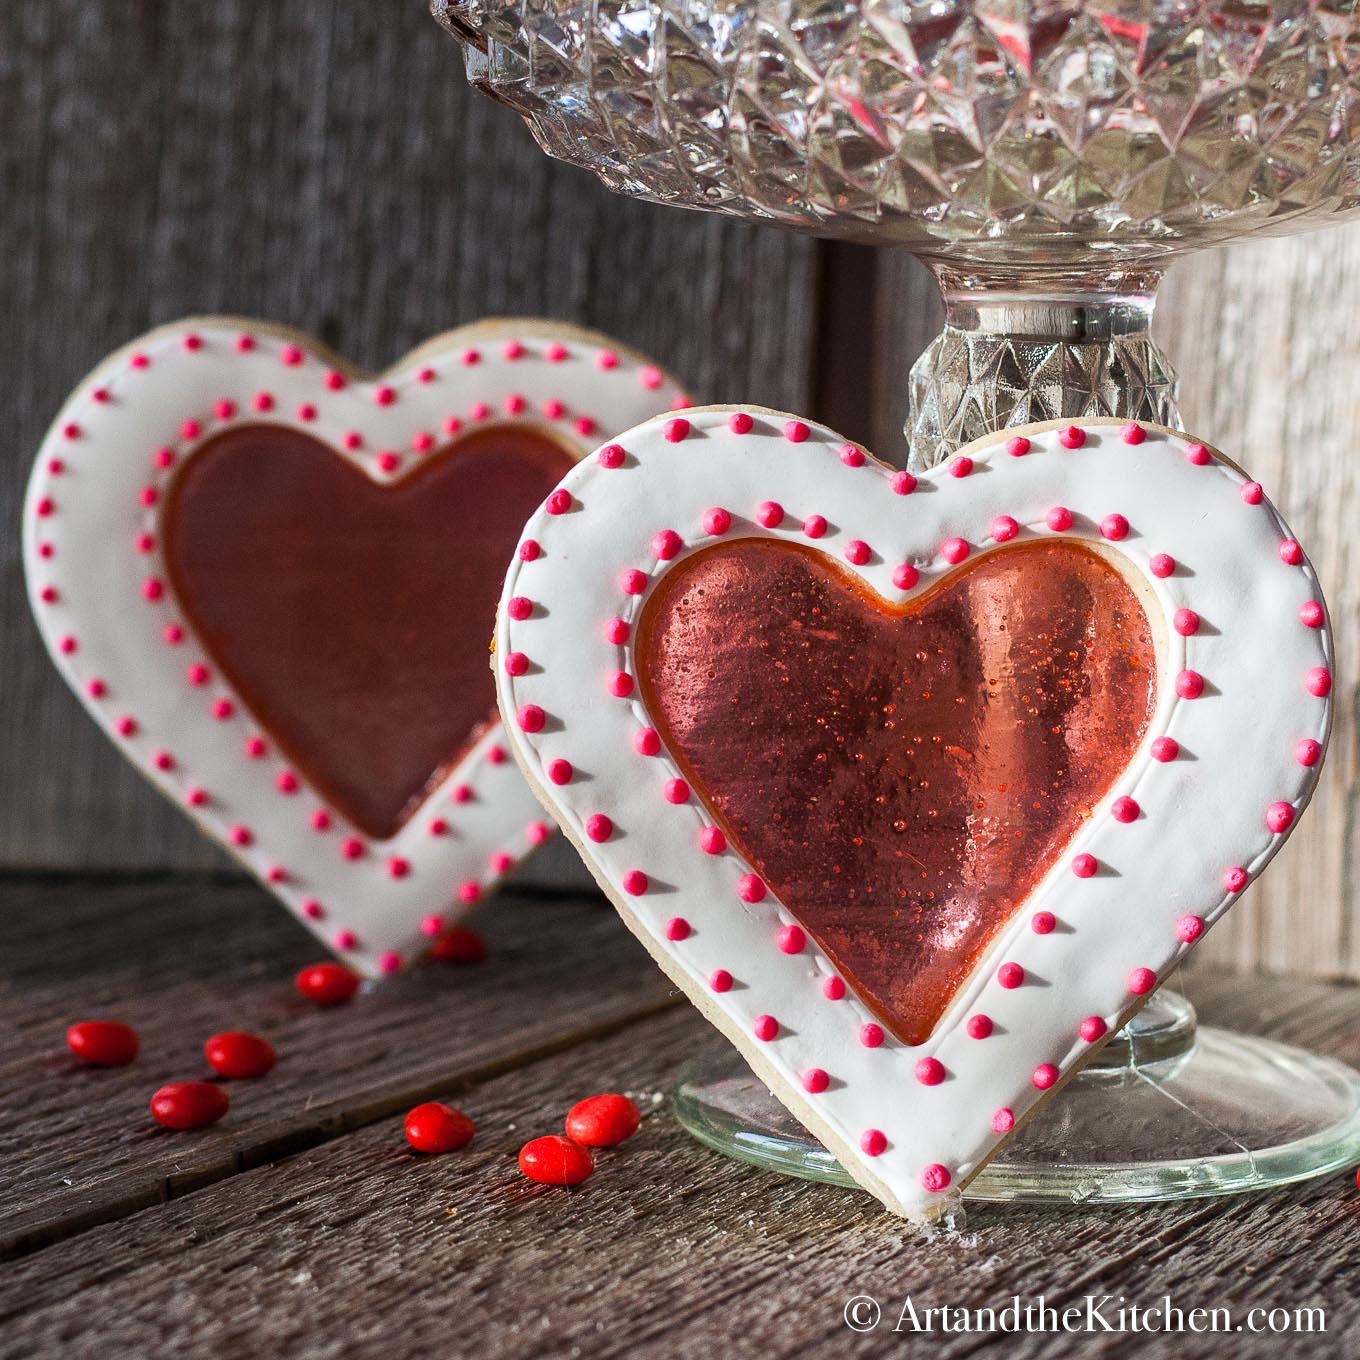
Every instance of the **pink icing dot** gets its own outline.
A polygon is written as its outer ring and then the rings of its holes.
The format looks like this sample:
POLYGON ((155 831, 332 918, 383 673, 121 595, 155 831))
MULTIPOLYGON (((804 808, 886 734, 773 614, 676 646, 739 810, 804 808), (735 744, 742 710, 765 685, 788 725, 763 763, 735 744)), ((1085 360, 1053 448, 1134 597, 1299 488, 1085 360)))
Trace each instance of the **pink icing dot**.
POLYGON ((711 973, 709 979, 709 986, 715 993, 725 993, 733 987, 733 977, 727 969, 718 968, 711 973))
POLYGON ((354 861, 363 857, 365 849, 363 842, 357 838, 347 837, 341 842, 340 851, 343 858, 350 861, 354 861))
POLYGON ((498 877, 504 875, 512 868, 514 861, 512 856, 503 850, 491 854, 488 858, 488 868, 493 875, 498 877))
POLYGON ((421 933, 428 938, 435 938, 443 932, 445 924, 443 917, 436 913, 431 913, 422 919, 420 927, 421 933))
POLYGON ((952 565, 957 565, 968 557, 970 550, 969 544, 963 539, 958 537, 951 537, 942 544, 940 550, 941 556, 952 565))
POLYGON ((624 891, 630 895, 637 896, 645 893, 648 886, 648 876, 640 870, 629 870, 622 875, 621 884, 624 891))
POLYGON ((1057 924, 1055 915, 1048 911, 1038 911, 1031 917, 1031 927, 1035 934, 1045 935, 1053 932, 1057 924))
POLYGON ((409 876, 411 867, 409 861, 401 857, 394 856, 389 858, 386 863, 386 871, 391 878, 402 879, 409 876))
POLYGON ((1133 421, 1121 428, 1121 437, 1124 442, 1130 445, 1138 445, 1145 441, 1146 434, 1142 426, 1133 421))
POLYGON ((616 697, 627 697, 632 694, 634 687, 634 681, 632 676, 626 672, 621 670, 613 673, 608 682, 609 692, 616 697))
POLYGON ((77 650, 78 644, 77 639, 72 635, 65 635, 60 639, 59 646, 60 651, 64 654, 69 655, 73 653, 77 650))
POLYGON ((154 466, 161 470, 166 469, 173 465, 176 457, 174 451, 167 447, 161 447, 154 452, 152 459, 154 466))
MULTIPOLYGON (((543 844, 549 837, 552 830, 547 823, 542 821, 536 821, 529 824, 525 829, 525 837, 530 845, 535 846, 543 844)), ((645 890, 646 882, 646 875, 640 875, 642 885, 639 891, 645 890)))
POLYGON ((1071 511, 1063 506, 1057 506, 1050 509, 1045 516, 1045 522, 1050 529, 1056 532, 1062 532, 1071 528, 1073 523, 1073 516, 1071 511))
POLYGON ((657 560, 667 561, 673 559, 681 550, 683 543, 678 533, 670 529, 664 529, 654 535, 651 542, 651 551, 657 560))
POLYGON ((235 711, 233 702, 225 697, 214 702, 211 712, 215 720, 222 721, 227 721, 233 716, 235 711))
POLYGON ((871 550, 867 544, 860 540, 851 540, 846 546, 844 552, 846 558, 852 565, 863 565, 869 562, 871 555, 871 550))
POLYGON ((507 414, 514 415, 522 413, 526 407, 526 398, 522 395, 515 392, 506 396, 503 404, 507 414))
POLYGON ((299 405, 296 411, 296 416, 299 421, 306 423, 314 421, 317 417, 317 409, 315 405, 311 403, 304 403, 299 405))
POLYGON ((1324 667, 1309 668, 1305 675, 1305 687, 1312 696, 1319 697, 1326 697, 1330 692, 1332 685, 1332 678, 1330 672, 1324 667))
POLYGON ((784 927, 777 933, 776 940, 777 946, 780 951, 789 955, 795 955, 803 952, 806 945, 806 936, 804 931, 796 925, 789 925, 784 927))
POLYGON ((521 621, 529 618, 533 608, 532 602, 524 596, 513 597, 507 602, 506 609, 507 613, 512 620, 521 621))
POLYGON ((1173 617, 1173 626, 1178 634, 1185 636, 1193 636, 1201 626, 1201 618, 1197 612, 1188 608, 1181 608, 1176 611, 1173 617))
POLYGON ((423 384, 429 384, 435 381, 437 376, 436 372, 433 368, 427 367, 421 369, 417 375, 417 380, 423 384))
POLYGON ((296 366, 302 363, 304 356, 302 351, 296 344, 285 344, 280 351, 280 357, 283 363, 288 366, 296 366))
POLYGON ((1149 561, 1149 569, 1154 576, 1160 579, 1168 578, 1176 569, 1176 561, 1171 555, 1164 553, 1153 554, 1149 561))
POLYGON ((1111 541, 1121 541, 1128 536, 1129 528, 1129 522, 1123 514, 1113 513, 1102 519, 1099 528, 1103 537, 1111 541))
POLYGON ((727 510, 720 507, 714 507, 705 512, 702 519, 702 525, 705 533, 709 535, 718 536, 725 534, 731 528, 731 515, 727 510))
POLYGON ((1153 758, 1159 762, 1166 763, 1173 761, 1178 757, 1180 750, 1179 743, 1174 739, 1166 736, 1155 738, 1151 745, 1150 752, 1153 758))
POLYGON ((115 724, 115 729, 122 737, 130 737, 136 734, 138 730, 138 725, 134 719, 128 716, 118 718, 115 724))
POLYGON ((433 836, 442 836, 448 833, 449 829, 449 824, 446 819, 439 817, 434 817, 429 823, 427 829, 429 834, 433 836))
POLYGON ((379 970, 385 975, 391 975, 400 971, 401 965, 401 955, 395 951, 386 951, 379 957, 378 964, 379 970))
POLYGON ((458 900, 465 905, 470 905, 480 899, 482 892, 480 884, 474 880, 466 880, 460 884, 457 893, 458 900))
POLYGON ((921 1058, 915 1065, 914 1074, 917 1082, 926 1086, 933 1086, 941 1084, 945 1080, 946 1072, 944 1066, 937 1058, 931 1057, 921 1058))
POLYGON ((1245 482, 1239 489, 1242 500, 1249 505, 1259 505, 1263 498, 1263 489, 1259 483, 1253 482, 1245 482))
POLYGON ((843 444, 839 452, 840 459, 845 466, 855 468, 863 466, 865 461, 865 456, 862 450, 851 444, 843 444))
POLYGON ((387 450, 379 452, 376 458, 377 465, 380 470, 387 473, 394 472, 400 465, 400 458, 395 452, 387 450))
POLYGON ((505 343, 502 349, 502 354, 507 360, 514 361, 523 357, 525 351, 523 346, 518 340, 510 340, 505 343))
POLYGON ((622 619, 616 617, 606 621, 603 631, 606 642, 616 645, 620 645, 627 642, 631 632, 630 625, 622 619))
POLYGON ((736 412, 729 415, 727 423, 730 431, 735 434, 740 435, 748 433, 753 427, 753 419, 749 414, 742 412, 736 412))
POLYGON ((325 913, 321 903, 315 899, 310 898, 303 901, 301 908, 302 913, 310 919, 319 920, 324 918, 325 913))
POLYGON ((462 804, 471 801, 473 797, 473 791, 469 785, 465 784, 461 784, 454 787, 450 796, 452 801, 457 804, 462 804))
POLYGON ((134 369, 139 370, 143 370, 150 366, 150 357, 144 353, 139 352, 131 356, 130 361, 130 366, 134 369))
POLYGON ((726 836, 718 826, 705 826, 699 833, 699 846, 706 854, 715 855, 723 853, 727 846, 726 836))
POLYGON ((464 351, 460 357, 463 365, 468 367, 477 365, 481 359, 480 352, 475 349, 469 349, 464 351))
POLYGON ((552 343, 547 346, 544 352, 546 358, 549 362, 558 363, 564 361, 568 356, 568 352, 565 346, 559 343, 552 343))
POLYGON ((1197 466, 1207 465, 1210 461, 1210 454, 1203 444, 1193 443, 1186 447, 1185 456, 1190 463, 1197 466))
POLYGON ((651 727, 638 730, 633 739, 634 747, 638 754, 645 756, 655 756, 660 753, 661 745, 659 734, 651 727))
POLYGON ((860 1140, 861 1151, 868 1156, 875 1157, 880 1155, 886 1150, 887 1144, 886 1136, 879 1129, 869 1129, 862 1134, 860 1140))
POLYGON ((844 998, 846 994, 846 986, 841 978, 833 975, 826 978, 822 985, 822 991, 825 998, 831 1001, 838 1001, 844 998))
POLYGON ((310 816, 310 823, 313 829, 318 832, 326 832, 332 824, 330 814, 324 809, 318 809, 310 816))
POLYGON ((1025 975, 1023 967, 1017 963, 1008 962, 1003 964, 998 968, 996 976, 999 985, 1006 989, 1014 989, 1019 987, 1024 983, 1025 975))
POLYGON ((1073 425, 1068 427, 1059 433, 1058 440, 1065 448, 1074 449, 1082 447, 1086 441, 1086 432, 1078 426, 1073 425))
POLYGON ((249 828, 240 824, 231 826, 229 833, 229 838, 233 844, 239 847, 247 847, 253 843, 253 835, 249 828))
POLYGON ((1127 796, 1122 796, 1114 800, 1111 809, 1111 813, 1117 821, 1126 824, 1134 822, 1140 814, 1140 807, 1135 800, 1127 796))
POLYGON ((551 783, 561 786, 571 781, 574 772, 572 764, 564 759, 554 759, 547 765, 547 774, 551 783))
POLYGON ((73 441, 79 439, 82 434, 81 427, 76 423, 72 422, 65 425, 63 429, 63 437, 69 441, 73 441))
POLYGON ((164 596, 164 587, 162 582, 155 578, 148 578, 143 582, 142 593, 145 599, 151 602, 159 601, 164 596))
POLYGON ((519 545, 518 554, 521 560, 527 562, 537 560, 541 554, 541 546, 535 539, 526 539, 519 545))
POLYGON ((616 368, 619 361, 618 356, 612 351, 605 350, 598 353, 595 360, 597 367, 604 371, 608 371, 616 368))
POLYGON ((917 488, 917 478, 911 473, 904 470, 894 473, 890 479, 890 487, 894 494, 901 496, 910 495, 917 488))
POLYGON ((156 487, 150 486, 142 488, 139 492, 138 499, 142 505, 147 507, 154 506, 157 502, 159 498, 159 493, 156 487))
POLYGON ((345 433, 342 439, 342 443, 345 449, 351 451, 355 451, 363 447, 364 442, 362 437, 358 432, 351 431, 345 433))
POLYGON ((1030 451, 1031 442, 1028 438, 1021 436, 1014 436, 1006 441, 1005 450, 1011 457, 1022 457, 1030 451))
POLYGON ((275 404, 275 399, 271 393, 263 391, 255 394, 252 400, 252 406, 258 412, 267 412, 273 409, 275 404))
POLYGON ((785 438, 791 442, 798 443, 806 441, 810 432, 809 428, 804 422, 797 420, 791 420, 785 423, 783 431, 785 438))
POLYGON ((564 488, 557 488, 546 499, 545 508, 549 514, 560 515, 568 511, 572 505, 572 498, 569 492, 564 488))
POLYGON ((508 755, 504 748, 498 745, 493 745, 487 749, 484 759, 491 765, 500 765, 505 763, 508 759, 508 755))
POLYGON ((1132 970, 1128 977, 1127 986, 1130 993, 1136 995, 1144 995, 1151 991, 1156 985, 1156 975, 1152 970, 1145 967, 1139 967, 1132 970))
POLYGON ((1279 834, 1289 829, 1293 822, 1295 815, 1294 808, 1288 802, 1278 801, 1271 804, 1267 809, 1265 816, 1265 821, 1268 829, 1274 834, 1279 834))
POLYGON ((1295 745, 1294 754, 1297 763, 1305 767, 1311 767, 1316 764, 1321 755, 1322 748, 1316 740, 1310 739, 1302 739, 1295 745))
POLYGON ((932 1163, 923 1168, 920 1174, 920 1183, 927 1192, 934 1193, 939 1193, 947 1189, 951 1182, 951 1175, 947 1168, 938 1163, 932 1163))
POLYGON ((673 942, 684 941, 691 933, 691 928, 688 922, 682 917, 673 917, 666 922, 664 930, 667 939, 673 942))
POLYGON ((609 839, 613 832, 613 821, 605 814, 593 814, 585 820, 584 828, 587 838, 596 843, 601 843, 609 839))
POLYGON ((779 1027, 777 1020, 772 1016, 767 1014, 763 1014, 756 1017, 753 1023, 753 1032, 756 1038, 762 1041, 769 1041, 774 1039, 778 1033, 779 1027))
POLYGON ((666 801, 675 805, 685 804, 690 798, 690 788, 686 781, 680 778, 674 778, 667 781, 663 787, 663 795, 666 801))
POLYGON ((1320 602, 1313 600, 1305 601, 1300 607, 1299 616, 1301 623, 1310 628, 1318 628, 1322 626, 1325 618, 1324 609, 1320 602))
POLYGON ((341 929, 334 934, 333 943, 336 948, 345 951, 354 949, 357 944, 357 937, 353 931, 346 929, 341 929))
POLYGON ((1303 553, 1301 547, 1295 540, 1285 539, 1279 544, 1278 553, 1281 561, 1287 565, 1296 566, 1301 564, 1303 560, 1303 553))
POLYGON ((1187 914, 1179 918, 1176 924, 1176 934, 1178 939, 1186 943, 1192 943, 1200 937, 1204 930, 1205 924, 1201 917, 1187 914))
POLYGON ((762 527, 769 528, 775 528, 781 523, 784 517, 784 510, 779 503, 772 501, 761 502, 757 508, 755 518, 762 527))
POLYGON ((690 432, 690 424, 688 420, 681 418, 676 418, 666 422, 663 428, 663 436, 667 442, 676 443, 683 441, 690 432))
MULTIPOLYGON (((442 428, 445 433, 450 435, 458 433, 463 427, 463 421, 456 415, 449 415, 442 423, 442 428)), ((362 442, 361 437, 357 435, 347 436, 347 439, 351 437, 358 441, 355 446, 362 442)))
POLYGON ((236 413, 236 404, 232 401, 223 399, 218 401, 214 407, 214 414, 217 419, 223 421, 231 419, 236 413))
POLYGON ((1043 1090, 1049 1089, 1057 1082, 1059 1075, 1058 1069, 1054 1064, 1046 1063, 1040 1065, 1034 1069, 1031 1079, 1036 1089, 1043 1090))
POLYGON ((191 333, 183 337, 183 348, 190 353, 202 350, 203 342, 199 335, 191 333))
POLYGON ((200 807, 205 805, 209 801, 209 796, 206 791, 201 788, 193 787, 188 790, 186 794, 186 801, 190 806, 200 807))
POLYGON ((1007 1108, 1000 1108, 994 1114, 991 1121, 992 1130, 999 1134, 1009 1133, 1014 1127, 1015 1121, 1012 1111, 1007 1108))
POLYGON ((876 1048, 882 1046, 885 1038, 885 1033, 881 1026, 873 1022, 867 1022, 860 1027, 859 1034, 859 1041, 865 1048, 876 1048))
POLYGON ((546 717, 544 710, 540 706, 533 704, 524 704, 519 710, 517 716, 518 725, 525 733, 535 733, 542 730, 546 717))
POLYGON ((828 527, 827 519, 819 514, 813 514, 806 517, 803 523, 803 531, 808 538, 818 539, 825 535, 828 527))
POLYGON ((813 1067, 804 1072, 802 1078, 802 1085, 809 1094, 818 1094, 823 1092, 828 1088, 830 1079, 825 1070, 813 1067))
POLYGON ((267 745, 261 737, 254 736, 247 739, 244 745, 246 755, 253 759, 261 759, 267 752, 267 745))
POLYGON ((1205 688, 1205 681, 1199 673, 1189 669, 1184 669, 1178 673, 1175 679, 1175 690, 1178 696, 1185 699, 1195 699, 1201 697, 1205 688))
POLYGON ((643 572, 637 569, 628 569, 621 573, 619 580, 620 588, 625 594, 636 596, 641 594, 646 590, 647 578, 643 572))
POLYGON ((999 515, 992 520, 989 527, 989 534, 995 542, 1006 542, 1012 540, 1018 535, 1020 528, 1019 524, 1013 517, 1006 515, 999 515))
POLYGON ((523 652, 513 651, 506 654, 504 664, 505 672, 512 677, 517 677, 525 675, 529 668, 529 659, 523 652))
POLYGON ((434 446, 435 441, 433 435, 422 430, 411 437, 411 447, 415 453, 428 453, 434 446))
POLYGON ((150 533, 144 533, 139 535, 136 541, 136 547, 139 553, 148 554, 154 550, 155 544, 155 539, 150 533))
POLYGON ((38 517, 43 518, 47 518, 53 515, 56 509, 56 505, 53 499, 49 497, 41 497, 36 505, 35 511, 38 517))
POLYGON ((597 461, 600 466, 606 469, 616 469, 624 463, 626 456, 625 450, 619 444, 609 444, 600 449, 597 455, 597 461))
POLYGON ((954 478, 965 478, 973 471, 974 465, 973 460, 969 457, 961 454, 950 459, 947 465, 947 473, 954 478))
POLYGON ((43 586, 39 592, 39 597, 42 602, 50 604, 56 603, 59 598, 59 593, 55 586, 43 586))
POLYGON ((380 406, 389 406, 397 400, 397 392, 392 386, 382 385, 375 389, 373 396, 375 403, 380 406))
POLYGON ((745 902, 754 904, 763 900, 766 895, 766 886, 763 880, 757 875, 753 873, 746 873, 739 878, 737 888, 738 896, 745 902))
POLYGON ((1088 1016, 1082 1020, 1079 1026, 1079 1035, 1084 1041, 1089 1043, 1094 1042, 1105 1035, 1107 1028, 1105 1021, 1097 1016, 1088 1016))
POLYGON ((53 476, 58 476, 63 474, 66 466, 63 460, 59 458, 54 458, 49 461, 47 466, 49 474, 53 476))
POLYGON ((893 584, 900 589, 907 590, 912 588, 919 582, 919 571, 915 566, 909 563, 904 563, 897 566, 892 573, 893 584))
POLYGON ((1224 871, 1223 878, 1223 887, 1230 893, 1238 893, 1244 889, 1248 881, 1248 875, 1246 870, 1239 866, 1233 866, 1224 871))
POLYGON ((969 1037, 978 1041, 990 1037, 994 1029, 994 1023, 990 1017, 984 1014, 975 1014, 968 1019, 966 1026, 966 1031, 969 1037))

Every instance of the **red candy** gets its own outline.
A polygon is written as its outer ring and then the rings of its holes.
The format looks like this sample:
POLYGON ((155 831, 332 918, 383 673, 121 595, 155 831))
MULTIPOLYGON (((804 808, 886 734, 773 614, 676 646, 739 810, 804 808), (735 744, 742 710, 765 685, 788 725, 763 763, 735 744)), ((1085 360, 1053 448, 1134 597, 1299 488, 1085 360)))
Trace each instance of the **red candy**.
POLYGON ((67 1030, 66 1039, 67 1045, 72 1054, 91 1065, 113 1067, 128 1065, 136 1058, 139 1048, 139 1040, 135 1031, 124 1023, 113 1021, 87 1021, 74 1024, 67 1030))
POLYGON ((485 940, 478 933, 465 928, 457 927, 450 930, 435 942, 430 949, 430 956, 437 961, 454 964, 467 964, 483 962, 487 952, 485 940))
POLYGON ((207 1062, 221 1076, 232 1079, 249 1079, 263 1076, 273 1068, 276 1062, 276 1051, 267 1041, 251 1033, 240 1031, 229 1031, 213 1035, 204 1043, 204 1051, 207 1062))
POLYGON ((566 1135, 575 1142, 590 1147, 608 1147, 617 1145, 632 1136, 639 1129, 641 1117, 637 1105, 630 1099, 620 1094, 610 1093, 597 1095, 581 1100, 572 1107, 565 1120, 566 1135))
POLYGON ((572 1186, 581 1183, 592 1174, 595 1168, 590 1152, 583 1146, 562 1135, 549 1135, 532 1140, 524 1145, 519 1153, 518 1162, 521 1172, 530 1179, 547 1185, 572 1186))
POLYGON ((327 962, 311 965, 303 969, 296 975, 295 984, 301 994, 321 1006, 332 1006, 349 1002, 357 991, 360 979, 356 973, 340 964, 327 962))
POLYGON ((440 1154, 457 1150, 467 1145, 473 1138, 475 1131, 474 1123, 462 1112, 441 1102, 428 1102, 412 1109, 405 1118, 405 1135, 409 1144, 418 1151, 430 1154, 440 1154))
POLYGON ((214 1123, 225 1115, 229 1107, 229 1097, 220 1086, 206 1082, 173 1082, 161 1087, 151 1098, 150 1109, 154 1118, 165 1127, 181 1131, 194 1130, 214 1123))

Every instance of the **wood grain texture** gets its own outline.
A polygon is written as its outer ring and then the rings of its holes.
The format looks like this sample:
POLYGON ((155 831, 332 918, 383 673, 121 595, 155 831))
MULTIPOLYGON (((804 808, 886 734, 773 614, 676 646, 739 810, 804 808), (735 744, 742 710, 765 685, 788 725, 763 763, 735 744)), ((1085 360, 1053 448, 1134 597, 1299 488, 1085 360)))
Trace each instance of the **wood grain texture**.
MULTIPOLYGON (((625 201, 538 152, 516 115, 468 89, 458 48, 430 19, 421 0, 218 0, 209 6, 162 0, 113 7, 76 0, 10 0, 0 8, 0 160, 5 248, 0 254, 0 302, 10 323, 0 344, 0 414, 7 435, 0 456, 0 865, 146 867, 219 865, 217 854, 116 755, 66 692, 43 655, 22 596, 16 526, 26 470, 62 397, 104 354, 154 324, 193 312, 236 312, 300 326, 362 365, 379 368, 434 332, 485 315, 542 314, 600 328, 657 357, 707 399, 744 399, 794 409, 806 403, 814 344, 815 244, 781 233, 625 201)), ((575 858, 557 852, 537 872, 553 879, 575 858)))
MULTIPOLYGON (((1288 1337, 1290 1355, 1340 1358, 1360 1346, 1360 1238, 1350 1177, 1216 1202, 1098 1210, 971 1207, 962 1231, 918 1235, 862 1193, 781 1179, 731 1162, 696 1145, 674 1123, 662 1094, 683 1059, 724 1045, 689 1006, 648 1010, 590 1029, 569 979, 517 959, 514 999, 495 963, 455 985, 417 978, 326 1017, 289 1015, 270 989, 284 985, 297 928, 235 891, 163 883, 164 894, 110 900, 94 884, 28 887, 8 905, 17 967, 4 1016, 40 1012, 0 1055, 0 1070, 34 1084, 25 1128, 44 1156, 103 1148, 112 1179, 131 1185, 151 1170, 165 1179, 166 1202, 127 1202, 91 1224, 73 1192, 44 1245, 0 1272, 0 1356, 34 1360, 80 1355, 363 1357, 399 1353, 508 1357, 752 1356, 927 1354, 949 1360, 990 1350, 998 1339, 980 1334, 852 1335, 841 1316, 851 1294, 874 1294, 893 1318, 908 1294, 918 1306, 1000 1306, 1015 1292, 1064 1308, 1092 1294, 1245 1311, 1261 1305, 1324 1307, 1327 1333, 1288 1337), (97 997, 122 1006, 153 1006, 142 1063, 173 1062, 212 1015, 262 1014, 285 1056, 277 1072, 242 1092, 239 1110, 208 1135, 144 1135, 125 1099, 92 1094, 125 1073, 72 1073, 50 1059, 57 1014, 97 997), (606 1088, 630 1092, 646 1112, 641 1133, 620 1148, 599 1153, 597 1174, 575 1192, 536 1187, 517 1175, 514 1155, 527 1138, 555 1130, 574 1099, 606 1088), (407 1084, 405 1101, 447 1095, 475 1119, 479 1134, 463 1154, 416 1157, 403 1143, 397 1104, 382 1111, 371 1094, 382 1052, 407 1084), (552 1006, 564 1028, 558 1044, 535 1046, 518 1033, 488 1066, 457 1054, 469 1026, 451 991, 499 1019, 519 1025, 552 1006), (89 915, 58 935, 60 964, 39 938, 60 894, 89 896, 89 915), (215 937, 215 919, 242 918, 213 960, 198 952, 215 937), (259 1128, 316 1128, 308 1139, 260 1141, 259 1128), (170 926, 165 957, 150 956, 144 941, 170 926), (195 1174, 208 1154, 222 1167, 213 1179, 195 1174), (320 1118, 317 1109, 365 1111, 364 1116, 320 1118), (435 1016, 447 1024, 446 1049, 436 1042, 435 1016)), ((1355 989, 1202 976, 1191 994, 1209 1018, 1298 1040, 1360 1062, 1355 989)), ((1006 1340, 1006 1353, 1026 1357, 1273 1356, 1282 1339, 1239 1335, 1212 1352, 1183 1337, 1054 1334, 1006 1340)), ((628 993, 635 948, 608 913, 597 913, 598 934, 576 905, 507 903, 501 948, 529 952, 552 911, 628 993)), ((23 1189, 10 1185, 4 1198, 11 1212, 23 1189)))
POLYGON ((367 989, 346 1007, 322 1010, 295 993, 291 976, 320 953, 316 943, 255 886, 161 878, 132 883, 88 881, 0 882, 0 950, 8 977, 0 1002, 0 1257, 21 1253, 83 1227, 125 1215, 411 1107, 435 1088, 450 1089, 677 1004, 679 999, 613 915, 597 899, 502 897, 480 914, 490 954, 479 966, 428 965, 367 989), (152 1092, 167 1081, 210 1077, 201 1047, 210 1034, 237 1027, 259 1033, 276 1046, 281 1062, 265 1080, 228 1083, 232 1107, 224 1121, 188 1138, 156 1126, 146 1108, 152 1092), (138 1030, 142 1049, 134 1064, 117 1070, 89 1069, 65 1052, 64 1030, 77 1019, 120 1018, 138 1030))

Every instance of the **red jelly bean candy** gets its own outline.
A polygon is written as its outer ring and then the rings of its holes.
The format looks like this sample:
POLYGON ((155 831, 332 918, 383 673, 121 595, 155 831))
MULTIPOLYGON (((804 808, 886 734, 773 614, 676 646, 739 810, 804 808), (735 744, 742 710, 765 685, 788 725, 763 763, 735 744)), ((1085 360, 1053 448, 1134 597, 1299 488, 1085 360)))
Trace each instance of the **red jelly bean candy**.
POLYGON ((565 1129, 569 1138, 588 1147, 607 1147, 617 1145, 632 1136, 639 1129, 641 1118, 637 1105, 630 1099, 620 1094, 608 1093, 583 1099, 572 1107, 565 1120, 565 1129))
POLYGON ((300 993, 320 1006, 333 1006, 348 1002, 356 993, 360 980, 357 974, 340 964, 328 962, 311 965, 303 969, 296 975, 295 984, 300 993))
POLYGON ((467 1145, 473 1138, 475 1131, 474 1123, 461 1111, 440 1102, 429 1102, 413 1108, 405 1118, 405 1136, 412 1147, 423 1153, 438 1154, 455 1151, 467 1145))
POLYGON ((229 1108, 229 1099, 225 1091, 218 1085, 206 1082, 177 1082, 167 1084, 155 1092, 150 1101, 150 1110, 157 1122, 168 1128, 185 1131, 204 1127, 222 1118, 229 1108))
POLYGON ((276 1065, 276 1054, 272 1045, 258 1036, 244 1031, 229 1031, 214 1035, 205 1042, 204 1051, 207 1062, 221 1076, 233 1079, 248 1079, 263 1076, 276 1065))
POLYGON ((586 1148, 562 1135, 548 1135, 530 1141, 521 1148, 518 1160, 520 1170, 529 1179, 548 1185, 569 1186, 581 1183, 594 1172, 594 1163, 590 1153, 586 1148))
POLYGON ((440 962, 459 964, 479 963, 485 959, 487 950, 483 937, 469 929, 458 927, 450 930, 436 941, 430 951, 431 957, 440 962))
POLYGON ((74 1024, 67 1030, 66 1039, 67 1045, 72 1054, 91 1065, 114 1067, 127 1065, 135 1059, 139 1050, 139 1040, 135 1031, 124 1023, 113 1021, 87 1021, 74 1024))

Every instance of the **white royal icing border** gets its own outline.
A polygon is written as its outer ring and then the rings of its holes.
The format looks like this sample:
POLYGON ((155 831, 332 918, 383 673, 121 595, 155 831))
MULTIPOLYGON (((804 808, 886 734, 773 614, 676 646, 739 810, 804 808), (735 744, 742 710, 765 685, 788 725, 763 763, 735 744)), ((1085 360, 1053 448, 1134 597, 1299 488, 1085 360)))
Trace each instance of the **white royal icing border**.
POLYGON ((686 401, 678 385, 647 360, 593 331, 533 319, 484 321, 439 335, 375 378, 353 368, 301 333, 250 319, 207 316, 160 327, 107 359, 75 389, 44 440, 29 482, 24 514, 24 561, 30 600, 40 631, 63 677, 123 753, 163 792, 249 869, 330 948, 369 976, 393 971, 414 957, 549 833, 494 723, 394 836, 369 843, 287 763, 195 638, 176 600, 159 549, 157 513, 170 479, 207 440, 234 426, 265 423, 312 434, 379 484, 397 481, 428 453, 470 429, 511 422, 542 430, 577 458, 602 437, 686 401))
POLYGON ((561 483, 570 504, 525 526, 542 555, 511 566, 496 627, 498 697, 516 757, 631 929, 777 1095, 862 1184, 892 1209, 918 1219, 935 1218, 1036 1104, 1112 1035, 1275 853, 1313 791, 1330 724, 1331 636, 1317 578, 1274 508, 1234 464, 1176 431, 1112 422, 1038 425, 980 440, 919 479, 884 466, 827 429, 774 412, 709 407, 644 423, 572 470, 561 483), (1156 714, 1134 760, 987 951, 926 1044, 909 1048, 881 1030, 811 941, 789 954, 791 916, 734 848, 704 854, 698 839, 708 819, 697 795, 671 806, 662 789, 679 775, 632 684, 631 630, 651 585, 689 554, 724 538, 765 537, 814 545, 894 603, 929 589, 961 559, 998 548, 997 537, 1021 541, 1060 536, 1101 545, 1144 598, 1158 641, 1159 687, 1156 714), (972 1037, 967 1022, 980 1014, 993 1022, 988 1037, 972 1037), (1055 532, 1046 517, 1065 508, 1072 526, 1055 532), (1037 913, 1051 913, 1060 928, 1035 931, 1037 913))

